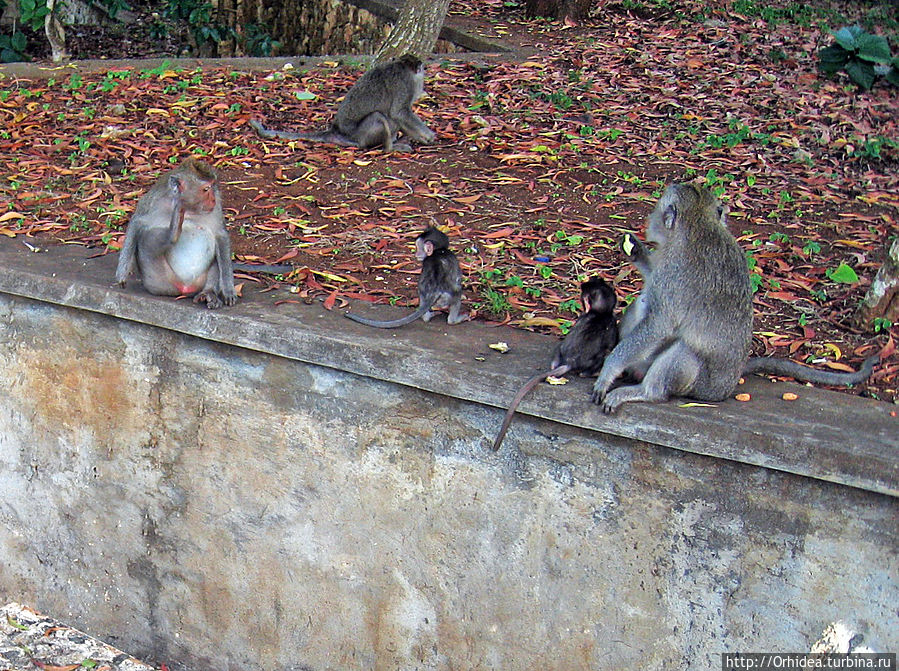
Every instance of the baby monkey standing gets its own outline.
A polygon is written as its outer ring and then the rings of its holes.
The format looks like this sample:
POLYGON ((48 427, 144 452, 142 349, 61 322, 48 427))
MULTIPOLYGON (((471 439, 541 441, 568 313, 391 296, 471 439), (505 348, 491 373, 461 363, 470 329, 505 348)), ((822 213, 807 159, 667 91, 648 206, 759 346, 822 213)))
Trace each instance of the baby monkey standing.
POLYGON ((420 318, 427 322, 437 313, 432 311, 432 307, 448 307, 450 311, 447 320, 449 324, 456 324, 466 320, 467 316, 460 314, 462 295, 462 276, 458 260, 455 255, 449 248, 449 238, 442 231, 430 226, 416 238, 416 258, 422 262, 422 269, 418 280, 419 306, 414 312, 402 318, 388 321, 378 321, 365 318, 351 313, 344 313, 347 318, 366 325, 381 328, 396 328, 410 323, 420 318))
POLYGON ((424 67, 420 60, 413 55, 407 54, 398 59, 378 65, 361 76, 346 94, 329 129, 312 133, 276 131, 267 129, 257 119, 249 122, 259 135, 267 140, 275 138, 291 140, 302 139, 359 147, 363 149, 383 146, 385 151, 412 151, 410 141, 426 144, 434 143, 435 135, 412 110, 412 104, 423 95, 424 67), (403 133, 405 142, 395 142, 399 131, 403 133))
POLYGON ((511 403, 493 445, 493 450, 498 450, 509 427, 514 414, 522 399, 540 382, 550 376, 560 376, 572 372, 587 376, 594 376, 599 373, 606 357, 618 343, 618 329, 614 313, 617 300, 614 290, 601 278, 593 278, 581 285, 581 299, 584 311, 558 346, 549 371, 540 373, 529 379, 520 389, 511 403))
POLYGON ((234 305, 237 299, 233 278, 229 236, 224 224, 218 176, 211 167, 189 158, 176 169, 161 177, 139 201, 129 223, 117 266, 116 281, 124 287, 128 277, 136 265, 144 287, 150 294, 168 296, 194 295, 194 302, 205 302, 210 309, 234 305))

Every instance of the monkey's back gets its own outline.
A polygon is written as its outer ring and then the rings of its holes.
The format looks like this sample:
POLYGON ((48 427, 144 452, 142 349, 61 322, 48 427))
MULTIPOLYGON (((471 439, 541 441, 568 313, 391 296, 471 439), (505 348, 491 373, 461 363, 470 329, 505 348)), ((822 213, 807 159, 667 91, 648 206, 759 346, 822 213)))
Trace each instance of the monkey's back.
POLYGON ((650 303, 649 310, 662 310, 675 327, 675 336, 689 346, 705 363, 690 395, 699 399, 720 400, 729 395, 737 383, 749 352, 752 333, 751 287, 745 257, 736 240, 717 220, 703 218, 693 223, 684 244, 670 246, 664 250, 667 272, 654 274, 653 278, 667 285, 659 287, 652 295, 666 298, 650 303))
POLYGON ((618 330, 613 314, 601 316, 589 312, 580 316, 562 342, 558 344, 557 353, 552 366, 565 365, 569 366, 572 372, 593 375, 598 373, 608 355, 618 342, 618 330))
POLYGON ((338 107, 333 126, 341 133, 351 133, 362 120, 373 112, 378 111, 389 116, 392 103, 396 98, 411 103, 412 92, 405 89, 409 89, 407 68, 402 62, 394 61, 376 67, 363 74, 350 89, 338 107))
POLYGON ((433 254, 424 259, 418 286, 420 295, 435 298, 441 294, 456 296, 462 293, 462 277, 458 259, 450 249, 436 249, 433 254))

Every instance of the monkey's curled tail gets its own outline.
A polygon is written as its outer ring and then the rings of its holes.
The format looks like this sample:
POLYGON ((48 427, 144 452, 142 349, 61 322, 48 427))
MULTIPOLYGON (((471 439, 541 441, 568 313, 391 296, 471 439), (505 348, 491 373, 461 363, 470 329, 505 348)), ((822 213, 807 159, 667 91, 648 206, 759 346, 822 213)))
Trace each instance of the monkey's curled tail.
POLYGON ((395 320, 383 321, 372 320, 349 312, 343 314, 345 317, 368 326, 379 328, 397 328, 411 323, 422 317, 429 311, 430 307, 420 304, 414 312, 404 317, 395 320))
POLYGON ((296 132, 278 131, 265 128, 263 124, 259 121, 251 118, 248 123, 255 130, 258 135, 264 139, 305 140, 329 143, 345 146, 357 146, 355 142, 337 132, 333 128, 326 130, 307 133, 301 132, 296 132))
POLYGON ((513 399, 503 421, 492 447, 494 451, 498 450, 511 423, 514 414, 518 406, 525 396, 540 382, 550 376, 561 376, 571 371, 571 366, 565 364, 557 367, 549 371, 539 373, 526 381, 513 399))
POLYGON ((792 377, 797 380, 826 385, 854 385, 862 383, 872 374, 874 366, 878 364, 880 359, 877 354, 866 359, 859 370, 853 373, 842 373, 816 370, 789 360, 767 357, 753 357, 748 360, 743 370, 743 374, 763 372, 775 375, 792 377))

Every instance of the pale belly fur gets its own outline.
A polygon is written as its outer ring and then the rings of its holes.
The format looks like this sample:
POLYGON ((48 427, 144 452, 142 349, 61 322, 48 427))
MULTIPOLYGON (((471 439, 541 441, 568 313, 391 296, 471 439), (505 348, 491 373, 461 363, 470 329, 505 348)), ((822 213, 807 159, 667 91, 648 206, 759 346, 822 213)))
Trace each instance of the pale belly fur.
POLYGON ((205 274, 214 258, 215 242, 213 235, 203 226, 189 223, 185 220, 179 240, 166 256, 172 270, 178 279, 185 285, 192 285, 205 274))

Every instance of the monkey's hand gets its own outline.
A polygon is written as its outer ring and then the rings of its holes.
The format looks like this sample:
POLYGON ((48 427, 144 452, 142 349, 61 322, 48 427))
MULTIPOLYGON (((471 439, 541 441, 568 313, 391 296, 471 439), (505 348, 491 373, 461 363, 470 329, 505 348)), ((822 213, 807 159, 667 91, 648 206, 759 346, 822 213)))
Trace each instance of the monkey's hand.
POLYGON ((591 395, 591 401, 596 404, 602 404, 606 397, 608 390, 612 383, 612 380, 607 380, 605 375, 604 377, 601 372, 594 385, 593 391, 591 395))
POLYGON ((617 409, 621 405, 628 399, 624 398, 624 393, 620 387, 606 394, 600 405, 604 414, 613 414, 617 409))

